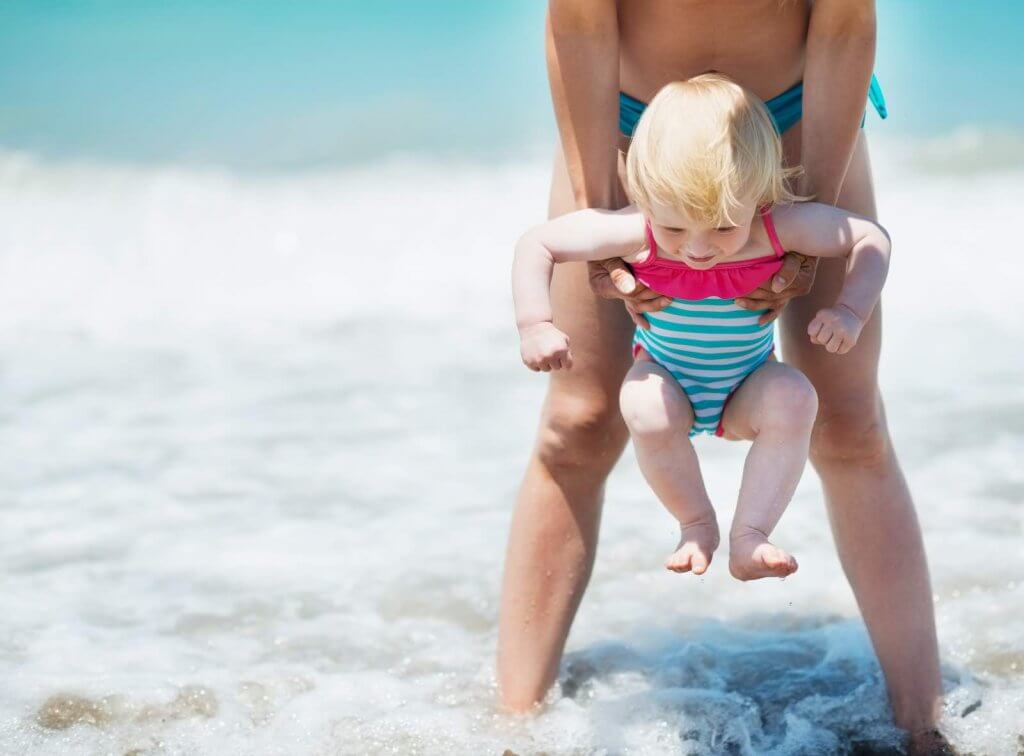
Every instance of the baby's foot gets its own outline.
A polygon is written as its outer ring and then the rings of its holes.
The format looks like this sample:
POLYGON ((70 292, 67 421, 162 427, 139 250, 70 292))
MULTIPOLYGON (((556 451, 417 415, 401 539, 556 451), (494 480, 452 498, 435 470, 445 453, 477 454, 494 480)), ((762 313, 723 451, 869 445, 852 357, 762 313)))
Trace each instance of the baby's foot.
POLYGON ((713 552, 719 546, 719 532, 717 522, 714 518, 709 521, 702 521, 681 526, 681 536, 677 550, 666 559, 665 565, 667 569, 680 573, 691 571, 697 575, 703 574, 709 566, 713 552))
POLYGON ((796 571, 798 567, 796 560, 786 552, 770 543, 762 532, 752 530, 741 535, 730 537, 730 548, 729 569, 734 578, 745 581, 769 577, 785 577, 796 571))

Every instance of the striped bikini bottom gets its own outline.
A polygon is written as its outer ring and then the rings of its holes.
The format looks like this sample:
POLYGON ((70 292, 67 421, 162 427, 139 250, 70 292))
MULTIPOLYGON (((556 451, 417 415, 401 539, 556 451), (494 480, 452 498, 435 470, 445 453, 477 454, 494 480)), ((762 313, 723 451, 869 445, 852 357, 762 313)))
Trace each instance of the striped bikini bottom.
POLYGON ((656 363, 665 368, 677 381, 690 401, 695 418, 690 437, 704 432, 722 436, 721 420, 726 403, 731 395, 748 376, 771 357, 774 346, 774 324, 758 325, 757 320, 765 311, 753 311, 738 307, 732 299, 707 298, 700 300, 674 299, 671 305, 661 311, 645 313, 651 330, 637 328, 633 340, 634 356, 642 346, 656 363))

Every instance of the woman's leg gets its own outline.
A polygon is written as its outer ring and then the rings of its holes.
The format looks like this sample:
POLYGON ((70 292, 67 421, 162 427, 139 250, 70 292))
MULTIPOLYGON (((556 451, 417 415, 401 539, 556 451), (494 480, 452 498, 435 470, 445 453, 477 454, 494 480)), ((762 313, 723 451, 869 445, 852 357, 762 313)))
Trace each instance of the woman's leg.
POLYGON ((767 577, 784 577, 796 571, 797 561, 782 549, 769 542, 769 537, 792 497, 807 462, 809 442, 817 408, 816 394, 808 379, 795 368, 770 360, 755 371, 740 385, 726 407, 722 422, 726 437, 753 440, 745 462, 737 506, 730 533, 730 573, 739 580, 749 580, 767 577))
POLYGON ((685 393, 673 376, 664 368, 648 358, 645 351, 628 372, 620 393, 621 410, 633 441, 639 466, 651 488, 680 525, 681 534, 678 546, 666 561, 666 568, 676 572, 692 571, 698 575, 705 572, 719 543, 719 531, 715 512, 708 497, 701 475, 697 456, 688 436, 694 420, 693 410, 685 393))
MULTIPOLYGON (((537 438, 513 514, 507 550, 501 601, 498 646, 498 679, 504 706, 520 712, 542 699, 556 677, 566 638, 589 578, 595 555, 605 479, 626 445, 627 433, 618 408, 618 389, 631 363, 630 348, 633 326, 621 302, 598 299, 591 293, 585 264, 556 265, 552 286, 554 323, 571 337, 574 359, 573 368, 552 373, 537 438)), ((555 160, 550 209, 553 217, 576 209, 561 152, 555 160)))
MULTIPOLYGON (((805 328, 818 309, 833 304, 843 281, 844 263, 840 260, 822 260, 812 293, 794 301, 782 312, 782 334, 785 360, 807 374, 818 392, 819 410, 809 455, 823 483, 830 522, 841 564, 854 593, 884 673, 896 723, 913 733, 931 726, 937 717, 941 684, 931 587, 921 533, 911 497, 891 444, 877 381, 877 370, 881 341, 881 307, 877 308, 854 349, 845 355, 834 355, 810 343, 805 328)), ((857 143, 838 206, 873 218, 877 217, 866 140, 862 133, 857 143)))

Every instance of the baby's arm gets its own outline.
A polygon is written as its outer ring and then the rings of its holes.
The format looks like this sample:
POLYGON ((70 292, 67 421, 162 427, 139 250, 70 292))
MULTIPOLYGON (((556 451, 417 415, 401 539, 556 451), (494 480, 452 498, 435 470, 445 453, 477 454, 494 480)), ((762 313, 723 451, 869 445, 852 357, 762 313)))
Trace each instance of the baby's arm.
POLYGON ((869 219, 829 205, 810 202, 783 207, 773 213, 780 238, 785 247, 810 256, 847 258, 846 273, 841 291, 834 306, 819 311, 808 327, 808 332, 813 343, 821 344, 830 352, 843 354, 852 349, 879 299, 888 271, 891 248, 889 236, 880 225, 869 219))
POLYGON ((644 219, 638 210, 631 207, 616 211, 587 209, 561 216, 535 227, 522 236, 516 245, 512 273, 513 295, 523 361, 530 369, 546 371, 571 367, 572 360, 567 336, 553 325, 549 290, 554 263, 596 260, 630 256, 640 251, 645 245, 644 219))

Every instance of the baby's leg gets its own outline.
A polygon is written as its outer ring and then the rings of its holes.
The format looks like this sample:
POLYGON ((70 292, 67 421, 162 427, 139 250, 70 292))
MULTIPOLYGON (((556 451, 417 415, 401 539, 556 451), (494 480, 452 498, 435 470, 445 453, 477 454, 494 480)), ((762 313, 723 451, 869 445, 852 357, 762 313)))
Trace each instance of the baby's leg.
POLYGON ((636 455, 642 472, 654 492, 680 523, 681 537, 677 549, 666 561, 666 567, 672 571, 702 573, 706 570, 719 543, 717 520, 704 486, 695 452, 688 436, 694 417, 690 404, 683 390, 669 372, 654 362, 644 358, 643 354, 628 372, 620 393, 620 407, 634 443, 636 455))
POLYGON ((808 379, 798 370, 773 360, 761 366, 743 382, 727 405, 723 417, 723 429, 727 437, 754 440, 746 460, 737 507, 730 533, 730 571, 737 579, 748 580, 771 576, 783 577, 797 570, 796 559, 769 542, 768 538, 793 495, 807 460, 811 432, 817 411, 817 396, 808 379))

